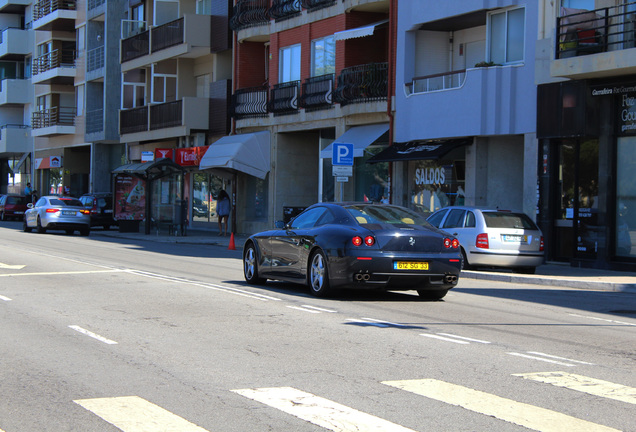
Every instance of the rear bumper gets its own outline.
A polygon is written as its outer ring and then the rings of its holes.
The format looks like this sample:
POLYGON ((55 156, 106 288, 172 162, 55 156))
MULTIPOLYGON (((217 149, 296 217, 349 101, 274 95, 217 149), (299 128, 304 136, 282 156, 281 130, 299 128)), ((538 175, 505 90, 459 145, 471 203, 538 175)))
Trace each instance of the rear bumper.
POLYGON ((515 267, 536 267, 544 263, 544 252, 530 253, 512 253, 500 251, 472 251, 468 253, 467 259, 470 265, 477 266, 515 267))

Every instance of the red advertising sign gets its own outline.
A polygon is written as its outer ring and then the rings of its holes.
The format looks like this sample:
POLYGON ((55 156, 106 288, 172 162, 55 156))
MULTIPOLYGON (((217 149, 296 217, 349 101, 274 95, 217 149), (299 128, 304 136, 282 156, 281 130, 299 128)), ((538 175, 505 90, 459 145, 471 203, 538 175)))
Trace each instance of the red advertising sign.
POLYGON ((206 152, 209 146, 198 146, 200 147, 180 148, 176 149, 176 157, 175 161, 178 165, 185 166, 199 166, 201 159, 206 152))
POLYGON ((122 174, 117 174, 115 182, 115 220, 137 220, 141 221, 145 218, 145 214, 146 192, 145 193, 146 184, 145 180, 130 175, 122 174))
POLYGON ((161 149, 157 148, 156 150, 155 148, 155 160, 162 158, 168 158, 174 160, 174 149, 161 149))

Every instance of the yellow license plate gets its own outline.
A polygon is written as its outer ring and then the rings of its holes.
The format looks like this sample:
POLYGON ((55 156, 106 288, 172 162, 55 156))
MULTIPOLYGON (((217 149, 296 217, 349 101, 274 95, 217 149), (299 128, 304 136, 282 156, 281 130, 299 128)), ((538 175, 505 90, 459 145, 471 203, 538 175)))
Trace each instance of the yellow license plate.
POLYGON ((429 262, 418 262, 402 261, 394 262, 394 270, 429 270, 429 262))

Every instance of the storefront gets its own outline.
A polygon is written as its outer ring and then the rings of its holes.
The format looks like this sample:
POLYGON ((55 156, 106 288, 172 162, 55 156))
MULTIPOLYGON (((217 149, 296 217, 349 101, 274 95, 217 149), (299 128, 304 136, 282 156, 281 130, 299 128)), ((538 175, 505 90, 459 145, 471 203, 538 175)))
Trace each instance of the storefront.
POLYGON ((539 224, 546 238, 546 256, 548 260, 569 262, 574 266, 619 269, 636 269, 636 184, 632 170, 636 169, 636 84, 625 80, 602 80, 570 81, 539 86, 538 137, 540 141, 539 184, 540 193, 539 224))

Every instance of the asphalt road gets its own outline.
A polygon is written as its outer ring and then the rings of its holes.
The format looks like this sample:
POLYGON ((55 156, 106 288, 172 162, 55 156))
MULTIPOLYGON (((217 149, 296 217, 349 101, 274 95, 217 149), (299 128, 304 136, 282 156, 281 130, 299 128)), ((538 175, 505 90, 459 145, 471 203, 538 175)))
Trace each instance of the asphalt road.
POLYGON ((422 302, 414 292, 386 293, 344 292, 334 299, 315 299, 302 286, 273 282, 257 288, 243 283, 240 251, 231 254, 217 246, 140 242, 94 235, 87 237, 20 232, 18 222, 0 223, 0 432, 78 431, 237 431, 575 431, 636 431, 636 294, 554 288, 465 279, 440 302, 422 302))

